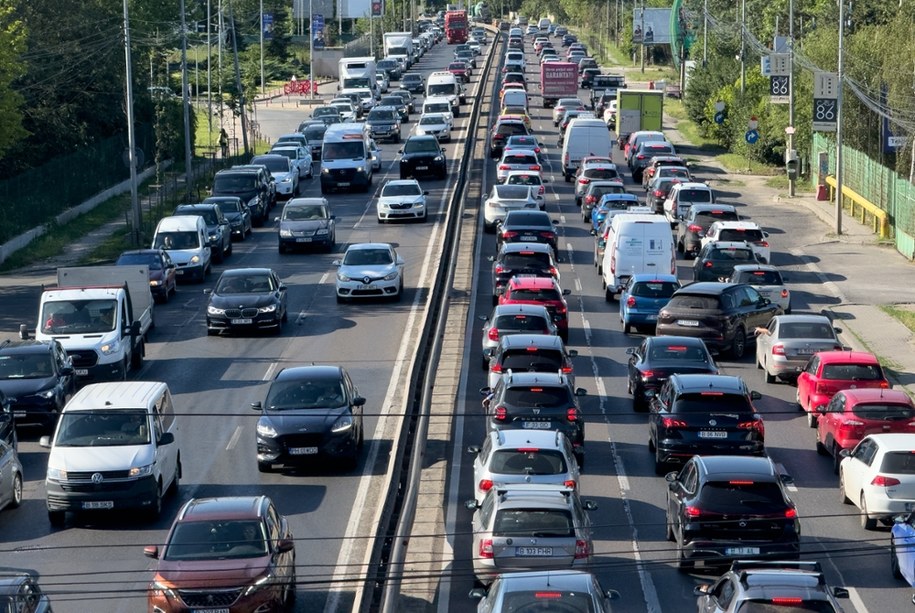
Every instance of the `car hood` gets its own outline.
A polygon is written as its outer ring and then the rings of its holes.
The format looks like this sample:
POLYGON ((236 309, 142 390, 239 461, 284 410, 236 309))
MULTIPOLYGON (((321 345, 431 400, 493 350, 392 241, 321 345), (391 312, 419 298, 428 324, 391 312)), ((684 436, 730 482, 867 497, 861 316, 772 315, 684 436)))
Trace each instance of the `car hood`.
POLYGON ((313 433, 322 433, 327 431, 339 417, 350 412, 348 406, 332 408, 319 408, 303 410, 274 411, 264 412, 262 420, 268 421, 280 435, 302 433, 306 432, 313 433))
POLYGON ((278 172, 271 172, 271 176, 273 176, 276 181, 279 182, 289 177, 291 177, 293 173, 290 171, 285 172, 280 171, 278 172))
POLYGON ((255 294, 247 293, 242 294, 211 294, 209 305, 221 308, 234 308, 257 307, 266 306, 274 303, 275 297, 273 293, 259 293, 255 294))
POLYGON ((14 398, 32 395, 47 389, 53 388, 57 380, 55 377, 43 377, 39 378, 7 379, 0 380, 0 389, 7 398, 14 398))
POLYGON ((155 459, 152 453, 152 445, 96 446, 56 446, 52 448, 47 466, 70 472, 89 472, 119 470, 125 470, 131 467, 144 466, 150 464, 155 459))
POLYGON ((404 152, 401 159, 410 161, 427 160, 431 160, 442 155, 441 152, 404 152))
POLYGON ((161 559, 158 564, 157 573, 161 579, 177 588, 204 588, 241 587, 248 584, 265 573, 269 565, 270 555, 251 558, 170 561, 161 559))
POLYGON ((338 273, 350 278, 360 278, 364 277, 381 278, 395 271, 397 267, 392 263, 387 265, 355 265, 349 266, 341 265, 338 273))
MULTIPOLYGON (((243 217, 241 213, 237 212, 224 213, 226 218, 230 223, 233 222, 241 221, 243 217)), ((152 278, 152 271, 150 271, 150 277, 152 278)))
POLYGON ((280 229, 283 229, 295 231, 313 231, 328 227, 328 220, 309 220, 295 221, 285 220, 280 222, 280 229))

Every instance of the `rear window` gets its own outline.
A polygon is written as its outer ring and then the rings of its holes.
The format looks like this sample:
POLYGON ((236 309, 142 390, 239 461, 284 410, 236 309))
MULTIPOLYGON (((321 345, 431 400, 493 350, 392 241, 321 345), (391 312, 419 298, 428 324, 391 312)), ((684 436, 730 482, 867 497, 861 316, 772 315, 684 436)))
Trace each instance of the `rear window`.
POLYGON ((592 179, 614 179, 619 178, 619 174, 616 169, 608 168, 593 168, 584 170, 584 177, 592 179))
POLYGON ((560 451, 553 449, 543 449, 523 450, 513 449, 511 450, 499 450, 494 452, 490 461, 490 469, 492 473, 519 475, 548 475, 563 474, 568 471, 565 459, 560 451))
POLYGON ((695 203, 711 203, 711 192, 707 190, 697 189, 683 189, 678 192, 678 197, 680 201, 695 203))
POLYGON ((700 361, 704 362, 708 362, 708 354, 704 349, 694 346, 674 345, 668 346, 660 346, 652 347, 648 357, 653 362, 687 361, 692 362, 700 361))
POLYGON ((910 474, 915 475, 915 453, 911 452, 892 452, 886 454, 883 459, 880 470, 881 472, 897 474, 910 474))
POLYGON ((864 419, 890 421, 893 420, 911 419, 915 414, 911 407, 905 404, 868 403, 858 404, 853 407, 853 414, 864 419))
POLYGON ((502 254, 501 263, 506 267, 515 269, 520 268, 535 268, 548 269, 551 265, 550 255, 542 252, 527 252, 523 253, 515 252, 502 254))
POLYGON ((511 298, 515 300, 542 301, 557 301, 561 300, 561 296, 557 290, 551 288, 541 289, 532 289, 523 288, 511 290, 511 298))
POLYGON ((537 163, 536 156, 526 155, 511 154, 506 156, 505 156, 503 160, 505 164, 532 165, 537 163))
POLYGON ((575 404, 569 390, 563 386, 545 387, 512 387, 506 390, 504 398, 506 403, 519 407, 538 407, 542 408, 559 407, 564 411, 575 404))
POLYGON ((497 317, 495 321, 495 326, 501 334, 510 331, 532 331, 541 332, 547 330, 547 325, 543 317, 521 314, 515 315, 506 315, 497 317))
POLYGON ((726 241, 740 241, 744 240, 751 241, 760 241, 764 239, 762 231, 753 229, 746 230, 728 229, 722 229, 719 234, 719 240, 726 241))
POLYGON ((684 294, 682 295, 673 296, 667 306, 685 309, 716 310, 719 308, 719 300, 717 296, 712 296, 684 294))
MULTIPOLYGON (((707 227, 716 221, 737 221, 738 219, 737 213, 733 211, 723 210, 716 210, 712 211, 705 211, 697 213, 695 217, 696 222, 707 227)), ((706 198, 708 198, 708 194, 706 192, 706 198)))
POLYGON ((557 350, 536 349, 535 351, 528 351, 526 347, 521 349, 502 353, 501 363, 503 370, 510 369, 518 371, 539 372, 548 372, 557 371, 563 366, 563 355, 557 350))
POLYGON ((753 413, 753 409, 746 397, 740 394, 713 392, 704 392, 700 393, 686 393, 677 397, 672 408, 673 413, 687 413, 746 414, 753 413))
POLYGON ((744 512, 755 507, 762 509, 769 509, 773 507, 785 506, 784 498, 778 484, 770 481, 763 482, 739 481, 717 481, 707 482, 702 488, 699 496, 703 510, 713 510, 719 512, 744 512))
POLYGON ((754 252, 750 249, 732 248, 723 248, 721 249, 714 249, 709 252, 710 259, 718 261, 725 261, 750 262, 755 260, 754 252))
POLYGON ((536 212, 512 211, 507 217, 505 225, 519 225, 552 228, 552 222, 549 216, 544 213, 536 212))
POLYGON ((743 272, 739 274, 738 282, 754 285, 784 285, 780 273, 776 271, 753 271, 751 272, 743 272))
POLYGON ((827 601, 823 600, 812 600, 800 602, 796 602, 793 597, 780 600, 776 597, 769 599, 755 599, 742 601, 738 606, 734 613, 835 613, 836 609, 827 601))
POLYGON ((568 511, 558 509, 554 510, 534 509, 507 509, 498 511, 494 521, 493 536, 525 536, 542 538, 571 537, 575 536, 574 526, 571 515, 568 511))
POLYGON ((883 379, 882 369, 877 365, 869 364, 827 364, 823 366, 822 378, 832 380, 878 380, 883 379))
POLYGON ((670 298, 678 288, 678 284, 671 282, 648 282, 636 282, 631 289, 631 295, 638 297, 655 298, 670 298))
POLYGON ((783 324, 779 327, 779 337, 783 339, 835 339, 834 332, 831 326, 826 323, 789 323, 783 324))
POLYGON ((503 123, 498 126, 497 130, 497 134, 504 135, 526 135, 527 131, 525 127, 522 123, 503 123))

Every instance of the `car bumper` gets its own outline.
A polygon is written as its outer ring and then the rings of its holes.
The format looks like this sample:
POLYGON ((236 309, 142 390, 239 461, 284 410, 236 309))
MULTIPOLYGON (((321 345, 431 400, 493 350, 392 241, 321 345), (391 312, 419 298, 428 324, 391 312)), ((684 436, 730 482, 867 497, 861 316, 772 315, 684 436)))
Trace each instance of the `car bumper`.
POLYGON ((235 237, 243 237, 245 233, 245 224, 242 222, 233 223, 230 227, 232 236, 235 237))
POLYGON ((395 296, 399 293, 400 279, 395 279, 388 281, 384 280, 380 281, 373 281, 368 284, 364 284, 352 281, 344 282, 338 280, 336 284, 336 295, 342 298, 374 298, 395 296))
POLYGON ((153 475, 139 479, 130 479, 119 481, 110 480, 99 485, 90 482, 56 481, 46 480, 47 500, 47 510, 52 511, 70 511, 74 512, 94 510, 123 510, 151 508, 154 504, 158 493, 157 481, 153 475))
POLYGON ((257 436, 257 461, 274 466, 299 466, 313 463, 322 459, 352 458, 358 449, 356 431, 354 427, 340 434, 321 434, 307 435, 294 439, 289 437, 271 438, 257 436))
POLYGON ((195 265, 193 266, 179 266, 176 270, 176 274, 178 279, 202 278, 204 274, 204 269, 203 265, 195 265))
POLYGON ((783 377, 797 377, 798 373, 798 368, 802 368, 807 364, 811 356, 800 356, 796 358, 786 358, 783 356, 769 354, 766 358, 765 365, 767 370, 770 374, 783 377))
POLYGON ((865 485, 864 493, 866 498, 867 506, 867 514, 869 518, 881 520, 889 519, 897 515, 903 514, 907 514, 915 510, 915 499, 888 498, 885 493, 885 488, 881 488, 865 485))
POLYGON ((245 595, 245 590, 250 586, 246 585, 231 587, 208 587, 204 581, 200 587, 190 587, 173 590, 179 594, 183 593, 188 596, 192 593, 196 600, 191 600, 196 606, 188 606, 184 600, 167 596, 151 584, 148 589, 148 610, 152 613, 175 613, 214 612, 224 611, 230 613, 241 613, 277 610, 281 601, 282 593, 281 585, 277 584, 273 589, 260 589, 249 595, 245 595), (209 602, 218 602, 221 597, 231 598, 235 593, 239 594, 232 603, 226 606, 215 606, 209 602), (202 607, 196 604, 197 598, 208 604, 202 607))
POLYGON ((206 321, 208 330, 216 331, 233 330, 246 330, 275 328, 281 325, 281 312, 278 310, 272 313, 259 313, 253 317, 247 318, 243 317, 233 318, 217 315, 206 315, 206 321))
POLYGON ((659 336, 684 336, 702 339, 710 351, 720 351, 728 347, 733 339, 729 336, 716 329, 701 327, 682 326, 675 324, 662 323, 658 322, 656 333, 659 336))
POLYGON ((387 129, 371 129, 371 137, 377 140, 386 139, 397 139, 400 135, 400 129, 391 128, 387 129))
POLYGON ((426 163, 413 165, 413 164, 408 165, 404 164, 400 164, 400 175, 403 177, 430 176, 439 176, 445 174, 446 168, 444 163, 431 163, 426 163))
POLYGON ((654 325, 657 323, 658 313, 657 311, 642 311, 634 309, 624 310, 622 319, 626 323, 634 325, 654 325))
POLYGON ((567 563, 571 557, 565 557, 560 559, 548 558, 502 558, 498 567, 493 559, 480 558, 475 556, 473 563, 474 574, 477 580, 486 585, 490 584, 500 575, 506 573, 530 571, 570 569, 579 570, 587 570, 592 562, 590 558, 571 559, 571 563, 567 563))
POLYGON ((378 206, 376 210, 378 219, 385 221, 403 219, 425 219, 427 212, 426 205, 418 206, 414 205, 407 208, 392 208, 385 206, 378 206))
POLYGON ((781 559, 798 559, 800 551, 800 546, 797 540, 781 542, 697 539, 685 543, 682 548, 686 559, 694 561, 703 561, 707 564, 712 565, 728 564, 735 559, 758 559, 762 558, 781 559), (751 551, 757 549, 759 553, 747 552, 748 547, 751 551))
POLYGON ((276 188, 277 196, 290 197, 294 194, 295 186, 293 182, 282 182, 277 184, 276 188))
POLYGON ((126 367, 123 360, 119 359, 112 362, 98 362, 91 366, 74 366, 74 373, 80 383, 99 381, 119 381, 123 379, 126 367))
POLYGON ((757 456, 765 455, 765 447, 763 441, 720 441, 716 443, 713 438, 707 442, 688 441, 665 439, 660 439, 657 443, 657 456, 660 461, 667 463, 684 463, 695 455, 734 455, 757 456))
POLYGON ((321 174, 321 184, 322 188, 329 189, 350 188, 355 187, 360 188, 369 186, 369 175, 366 173, 355 172, 348 173, 344 176, 338 177, 331 175, 321 174))
POLYGON ((303 236, 279 237, 279 244, 286 248, 307 247, 315 245, 320 246, 326 246, 331 244, 331 237, 329 233, 323 235, 303 236))

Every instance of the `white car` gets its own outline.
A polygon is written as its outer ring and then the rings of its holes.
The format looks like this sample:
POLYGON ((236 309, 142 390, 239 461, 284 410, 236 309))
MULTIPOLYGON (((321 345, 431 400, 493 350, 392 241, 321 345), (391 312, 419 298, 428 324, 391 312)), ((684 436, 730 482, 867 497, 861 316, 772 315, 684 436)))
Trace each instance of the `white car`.
POLYGON ((566 111, 572 109, 585 111, 586 107, 579 98, 560 98, 555 104, 552 117, 554 126, 558 126, 560 120, 564 115, 566 111))
POLYGON ((763 231, 756 223, 744 221, 717 221, 712 223, 709 229, 701 240, 701 245, 705 246, 708 242, 723 241, 746 241, 751 245, 759 260, 767 264, 770 260, 770 246, 767 240, 769 234, 763 231))
POLYGON ((341 118, 344 123, 352 122, 356 121, 356 112, 355 108, 349 99, 334 99, 329 104, 329 106, 333 106, 339 110, 341 118))
POLYGON ((521 209, 539 209, 539 205, 534 193, 534 188, 522 185, 512 185, 496 184, 485 201, 484 206, 484 231, 493 232, 498 224, 504 220, 509 211, 521 209))
POLYGON ((842 451, 843 458, 839 470, 840 499, 847 504, 855 505, 862 511, 861 522, 866 529, 873 529, 878 519, 890 520, 894 515, 909 514, 915 507, 915 433, 880 433, 865 436, 857 446, 848 452, 842 451))
POLYGON ((283 154, 275 153, 255 156, 250 163, 265 166, 274 179, 276 188, 276 195, 288 198, 294 197, 298 193, 299 181, 299 169, 290 158, 283 154))
POLYGON ((504 151, 502 157, 497 164, 497 170, 496 179, 498 183, 503 183, 507 177, 508 172, 516 170, 529 170, 538 172, 542 172, 542 166, 536 152, 532 150, 517 150, 504 151))
POLYGON ((482 51, 480 42, 470 37, 467 42, 467 43, 471 50, 478 56, 482 54, 482 51))
POLYGON ((536 199, 541 210, 545 210, 545 184, 548 180, 543 179, 540 171, 528 170, 514 170, 507 173, 504 184, 509 185, 523 185, 532 187, 533 194, 536 199))
POLYGON ((436 136, 440 142, 451 142, 451 135, 452 123, 448 115, 441 113, 423 113, 414 129, 414 133, 418 135, 423 135, 430 134, 436 136))
POLYGON ((382 187, 376 206, 378 224, 398 219, 417 219, 424 222, 427 218, 426 196, 429 191, 424 191, 417 180, 413 179, 388 180, 382 187))
POLYGON ((335 285, 337 302, 344 302, 356 298, 372 298, 387 297, 400 301, 403 291, 404 260, 397 253, 393 245, 386 243, 356 243, 349 245, 341 260, 335 260, 333 264, 338 267, 335 285))
POLYGON ((374 139, 370 139, 370 153, 372 166, 372 170, 378 172, 381 168, 381 155, 382 149, 378 147, 374 139))
POLYGON ((389 90, 390 82, 385 72, 383 72, 376 74, 376 82, 378 86, 380 93, 387 93, 389 90))
POLYGON ((311 179, 313 176, 313 161, 310 151, 301 146, 294 146, 283 143, 272 148, 270 153, 283 155, 289 158, 293 164, 298 169, 299 179, 304 178, 311 179))
POLYGON ((611 125, 615 126, 616 121, 617 109, 617 100, 611 100, 604 110, 602 120, 610 127, 611 125))

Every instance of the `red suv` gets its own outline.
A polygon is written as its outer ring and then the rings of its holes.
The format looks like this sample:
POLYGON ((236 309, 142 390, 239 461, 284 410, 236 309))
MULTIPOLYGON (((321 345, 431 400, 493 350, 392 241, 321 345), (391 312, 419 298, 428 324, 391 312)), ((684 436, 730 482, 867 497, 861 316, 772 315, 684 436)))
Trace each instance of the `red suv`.
POLYGON ((564 296, 571 294, 570 290, 561 289, 558 282, 553 277, 513 277, 509 281, 499 300, 499 305, 510 304, 538 304, 546 307, 558 329, 558 333, 564 342, 568 342, 569 327, 568 318, 568 306, 564 296))
POLYGON ((285 517, 279 514, 270 498, 263 496, 193 498, 180 509, 163 546, 149 546, 144 549, 145 555, 158 561, 155 576, 148 589, 148 610, 164 613, 195 611, 276 611, 290 609, 295 596, 296 584, 294 539, 285 517))
POLYGON ((881 388, 888 389, 890 386, 876 357, 871 353, 850 351, 827 351, 814 354, 798 377, 797 384, 797 403, 807 414, 809 427, 817 427, 817 408, 827 404, 838 391, 861 388, 881 388))
POLYGON ((847 389, 836 393, 827 405, 817 407, 818 416, 816 448, 821 455, 832 454, 834 470, 838 473, 842 457, 839 453, 844 449, 853 449, 866 435, 884 433, 915 433, 915 405, 906 393, 898 390, 865 388, 863 389, 847 389))

